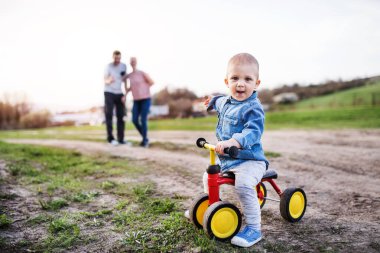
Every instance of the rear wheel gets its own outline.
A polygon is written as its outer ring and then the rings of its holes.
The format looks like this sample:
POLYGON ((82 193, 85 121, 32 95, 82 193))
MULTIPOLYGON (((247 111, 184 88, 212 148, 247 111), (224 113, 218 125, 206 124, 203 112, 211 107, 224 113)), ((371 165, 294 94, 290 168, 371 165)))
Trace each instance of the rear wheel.
POLYGON ((282 217, 286 220, 290 222, 297 222, 302 219, 303 216, 306 210, 307 200, 305 192, 300 188, 289 188, 285 190, 281 196, 280 205, 280 212, 282 217))
POLYGON ((239 232, 241 225, 242 221, 242 217, 240 212, 238 208, 234 205, 228 202, 224 201, 220 201, 211 205, 207 210, 204 216, 203 225, 204 230, 209 237, 221 241, 225 241, 230 239, 239 232))
POLYGON ((206 211, 209 205, 209 197, 207 193, 203 193, 193 200, 193 201, 189 210, 190 218, 190 219, 195 226, 199 228, 202 228, 203 222, 203 218, 206 211))
POLYGON ((261 210, 262 209, 266 202, 267 193, 266 186, 261 182, 257 185, 259 186, 259 190, 257 190, 257 187, 256 187, 258 199, 261 210))

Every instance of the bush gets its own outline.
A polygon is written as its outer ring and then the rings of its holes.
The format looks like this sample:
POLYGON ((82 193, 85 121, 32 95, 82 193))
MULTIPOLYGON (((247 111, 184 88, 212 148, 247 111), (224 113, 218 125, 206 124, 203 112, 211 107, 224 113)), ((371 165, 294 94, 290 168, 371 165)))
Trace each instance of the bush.
POLYGON ((49 111, 44 110, 42 111, 29 113, 25 115, 20 118, 20 124, 22 128, 43 128, 49 126, 51 122, 51 115, 49 111))
POLYGON ((15 94, 11 95, 5 94, 0 97, 0 129, 8 129, 31 128, 39 128, 46 127, 50 125, 51 114, 47 110, 36 112, 31 112, 31 103, 27 99, 25 95, 15 94))

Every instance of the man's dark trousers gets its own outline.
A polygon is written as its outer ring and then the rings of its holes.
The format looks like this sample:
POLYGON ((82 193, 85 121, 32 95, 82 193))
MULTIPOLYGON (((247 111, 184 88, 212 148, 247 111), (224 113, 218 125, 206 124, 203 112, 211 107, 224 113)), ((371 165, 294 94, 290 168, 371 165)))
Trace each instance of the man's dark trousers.
POLYGON ((125 107, 123 102, 122 101, 123 94, 116 94, 108 92, 104 92, 105 98, 105 115, 106 121, 107 135, 107 139, 110 143, 113 139, 114 141, 113 132, 113 128, 112 123, 113 113, 114 107, 116 107, 117 127, 117 135, 119 143, 124 141, 124 135, 125 123, 123 119, 123 118, 125 114, 125 107))

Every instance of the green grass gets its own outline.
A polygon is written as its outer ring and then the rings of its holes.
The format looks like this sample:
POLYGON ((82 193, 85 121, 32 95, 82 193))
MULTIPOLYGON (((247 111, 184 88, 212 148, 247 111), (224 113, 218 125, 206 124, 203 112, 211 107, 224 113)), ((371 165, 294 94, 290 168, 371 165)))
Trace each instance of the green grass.
POLYGON ((356 105, 363 106, 380 105, 380 82, 375 82, 377 83, 367 85, 362 87, 354 88, 329 94, 328 95, 320 96, 304 100, 297 103, 288 107, 298 110, 314 109, 319 108, 329 108, 350 107, 356 105))
MULTIPOLYGON (((197 229, 184 218, 180 202, 184 199, 176 195, 172 196, 162 196, 157 190, 157 186, 148 181, 141 181, 131 184, 116 183, 112 180, 115 175, 108 173, 109 169, 117 167, 124 170, 124 177, 136 178, 138 170, 144 178, 143 172, 149 173, 149 168, 135 166, 124 159, 121 164, 118 158, 107 157, 107 159, 81 155, 75 152, 54 148, 50 148, 17 144, 7 144, 0 141, 0 160, 6 161, 7 169, 15 172, 1 183, 11 182, 15 185, 19 184, 32 192, 40 201, 41 210, 34 210, 35 213, 28 219, 17 224, 30 230, 37 229, 44 230, 45 234, 36 241, 30 240, 26 241, 21 238, 14 244, 9 244, 8 239, 1 239, 2 248, 7 249, 17 246, 16 250, 22 251, 55 252, 70 251, 83 247, 92 242, 103 243, 104 237, 104 231, 112 231, 117 234, 120 240, 112 243, 114 251, 166 252, 170 251, 177 252, 185 251, 190 252, 196 250, 204 252, 231 252, 231 246, 227 243, 219 243, 207 238, 203 231, 197 229), (116 200, 116 204, 109 206, 97 206, 97 197, 105 194, 116 200), (47 180, 33 180, 41 175, 45 176, 47 180)), ((12 220, 3 213, 0 217, 1 229, 7 229, 12 220)), ((3 195, 3 201, 12 201, 7 195, 3 195)))
POLYGON ((35 216, 30 218, 27 220, 27 224, 34 225, 38 225, 43 223, 50 222, 52 220, 52 216, 51 215, 43 214, 39 214, 35 216))
POLYGON ((87 203, 91 201, 95 198, 99 196, 99 192, 80 192, 76 193, 71 196, 71 200, 75 202, 87 203))
POLYGON ((66 206, 68 206, 68 202, 64 199, 60 198, 56 199, 50 200, 49 201, 45 201, 41 199, 39 199, 39 201, 40 205, 43 210, 50 210, 55 211, 60 209, 66 206))
POLYGON ((360 128, 358 129, 380 128, 380 107, 350 107, 346 108, 341 108, 321 109, 293 111, 272 112, 266 114, 266 128, 269 129, 340 129, 344 128, 349 129, 353 129, 360 128))
POLYGON ((68 249, 81 239, 80 237, 81 235, 79 226, 74 222, 65 217, 57 218, 51 221, 48 228, 49 233, 47 238, 42 241, 37 247, 46 251, 52 251, 55 249, 68 249))
MULTIPOLYGON (((46 192, 51 195, 58 190, 68 193, 79 194, 84 191, 91 191, 98 182, 82 179, 88 177, 98 178, 125 174, 134 175, 144 173, 144 169, 138 166, 130 165, 128 161, 121 159, 112 159, 108 162, 107 156, 97 159, 87 156, 82 156, 77 152, 48 147, 44 147, 21 145, 12 145, 0 142, 0 158, 11 161, 7 167, 11 175, 16 176, 24 183, 29 184, 38 185, 42 192, 46 192)), ((104 188, 109 188, 111 183, 109 182, 104 184, 104 188)), ((78 201, 85 196, 76 196, 78 201)), ((87 196, 89 200, 92 196, 87 196)))
POLYGON ((227 244, 221 244, 207 238, 202 231, 197 229, 184 218, 183 213, 179 208, 177 201, 173 199, 157 197, 151 185, 140 185, 133 188, 134 199, 139 205, 138 209, 119 212, 116 213, 113 222, 119 230, 124 232, 125 235, 122 241, 127 251, 156 252, 169 252, 194 251, 194 249, 198 249, 203 252, 227 252, 233 249, 227 244))
POLYGON ((107 215, 111 215, 113 212, 112 210, 108 209, 103 209, 105 210, 100 210, 96 212, 80 212, 80 214, 87 218, 94 218, 94 217, 98 218, 103 217, 107 215))
POLYGON ((10 218, 5 214, 0 214, 0 228, 8 227, 13 222, 11 218, 10 218))

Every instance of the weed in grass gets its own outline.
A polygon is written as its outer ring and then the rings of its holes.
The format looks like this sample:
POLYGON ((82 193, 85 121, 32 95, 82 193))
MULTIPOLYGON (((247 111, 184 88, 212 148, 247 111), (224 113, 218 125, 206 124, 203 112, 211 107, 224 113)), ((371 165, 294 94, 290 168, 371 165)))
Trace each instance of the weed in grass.
POLYGON ((58 249, 67 249, 72 246, 79 241, 80 237, 80 229, 77 224, 74 223, 65 217, 61 217, 63 218, 58 218, 51 221, 48 228, 49 236, 38 246, 38 250, 42 250, 50 252, 53 251, 58 251, 58 249))
POLYGON ((0 228, 4 228, 9 226, 13 222, 12 219, 11 219, 5 214, 1 214, 0 217, 0 228))
POLYGON ((154 214, 166 214, 171 212, 175 210, 177 206, 176 203, 177 202, 174 202, 170 199, 165 198, 161 199, 154 199, 145 203, 145 208, 150 210, 146 210, 154 214))
POLYGON ((72 223, 71 223, 69 219, 65 217, 61 217, 63 218, 59 218, 52 220, 50 224, 49 225, 48 231, 52 234, 57 234, 57 233, 69 230, 78 230, 76 229, 77 225, 72 223))
POLYGON ((96 212, 80 212, 80 214, 87 218, 92 218, 96 217, 98 218, 106 216, 104 215, 108 215, 112 214, 113 211, 108 209, 103 209, 105 210, 101 210, 96 212))
POLYGON ((42 174, 40 174, 35 176, 34 176, 30 178, 29 182, 33 184, 41 184, 49 181, 50 179, 50 177, 46 175, 42 174))
POLYGON ((138 185, 133 188, 133 193, 135 196, 137 201, 140 202, 145 201, 149 196, 153 194, 153 190, 151 185, 138 185))
POLYGON ((145 223, 147 222, 146 215, 143 213, 139 213, 132 211, 124 211, 122 212, 117 212, 114 216, 112 220, 112 221, 116 226, 116 228, 123 228, 129 225, 133 224, 137 224, 141 223, 141 224, 145 223))
POLYGON ((51 210, 53 211, 58 210, 65 206, 68 206, 67 200, 60 198, 56 199, 47 201, 40 199, 38 200, 40 205, 43 210, 51 210))
POLYGON ((94 198, 99 196, 99 192, 80 192, 75 194, 70 198, 75 202, 86 203, 87 203, 94 199, 94 198))
POLYGON ((31 165, 26 162, 15 162, 13 163, 8 165, 7 167, 10 172, 11 175, 14 176, 25 176, 34 177, 39 176, 41 172, 32 167, 31 165))
POLYGON ((43 223, 49 222, 53 219, 52 218, 50 215, 46 214, 40 214, 33 217, 34 218, 30 218, 27 220, 27 224, 34 225, 42 224, 43 223))
POLYGON ((115 209, 120 210, 124 209, 129 203, 129 200, 123 200, 119 201, 115 206, 115 209))
POLYGON ((111 181, 107 181, 109 180, 102 182, 101 186, 104 190, 108 190, 116 187, 117 185, 115 182, 111 181))

